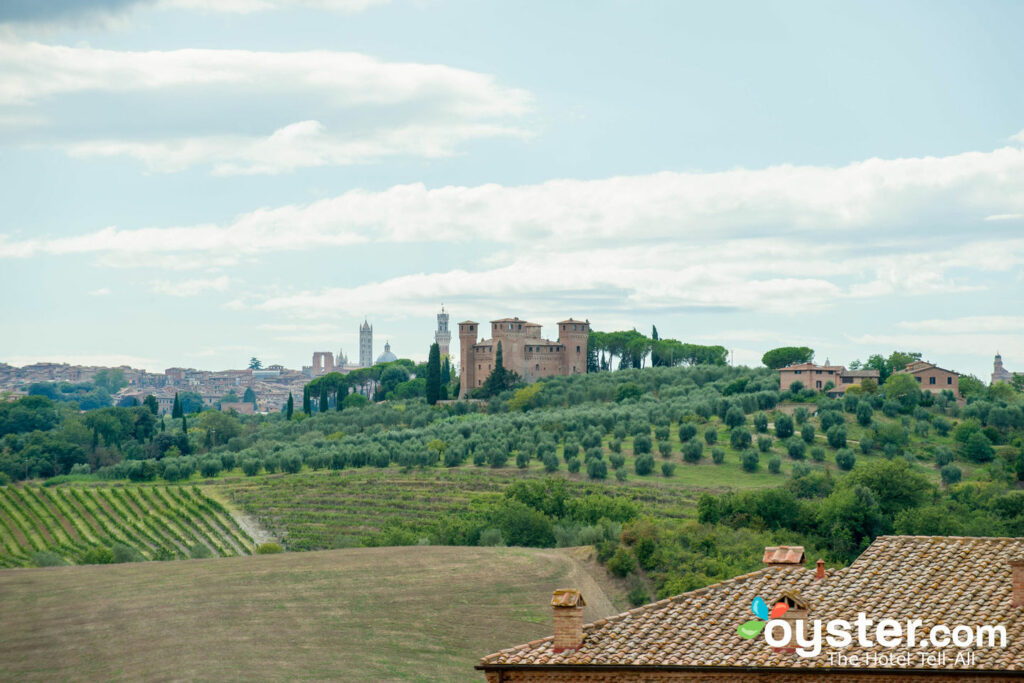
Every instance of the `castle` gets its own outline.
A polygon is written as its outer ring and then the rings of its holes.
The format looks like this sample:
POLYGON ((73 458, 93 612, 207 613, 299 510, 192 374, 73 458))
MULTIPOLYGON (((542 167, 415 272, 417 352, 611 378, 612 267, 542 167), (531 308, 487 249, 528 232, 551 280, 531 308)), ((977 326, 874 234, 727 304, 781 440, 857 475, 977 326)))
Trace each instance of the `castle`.
POLYGON ((479 325, 476 321, 459 322, 460 360, 460 397, 466 398, 473 389, 481 386, 493 370, 498 343, 502 345, 503 367, 521 376, 524 381, 531 383, 542 377, 587 373, 587 343, 590 327, 588 322, 571 319, 558 322, 558 341, 552 341, 541 338, 541 326, 515 317, 491 321, 491 337, 478 341, 479 325))

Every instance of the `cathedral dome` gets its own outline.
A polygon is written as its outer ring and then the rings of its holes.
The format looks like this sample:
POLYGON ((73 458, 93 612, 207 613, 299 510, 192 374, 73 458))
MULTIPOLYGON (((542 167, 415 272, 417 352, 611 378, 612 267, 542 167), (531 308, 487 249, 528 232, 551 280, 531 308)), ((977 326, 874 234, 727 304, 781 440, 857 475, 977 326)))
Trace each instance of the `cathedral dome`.
POLYGON ((385 343, 384 352, 377 358, 375 363, 378 364, 390 362, 398 360, 397 356, 391 352, 389 343, 385 343))

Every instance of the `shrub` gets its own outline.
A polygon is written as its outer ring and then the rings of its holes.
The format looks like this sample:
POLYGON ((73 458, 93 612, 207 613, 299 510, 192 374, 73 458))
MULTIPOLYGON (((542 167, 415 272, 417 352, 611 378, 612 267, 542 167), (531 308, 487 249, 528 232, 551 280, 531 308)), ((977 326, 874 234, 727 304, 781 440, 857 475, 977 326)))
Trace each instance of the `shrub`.
POLYGON ((708 427, 704 433, 704 438, 705 442, 709 445, 713 445, 717 443, 718 437, 718 431, 713 427, 708 427))
POLYGON ((951 463, 954 457, 953 451, 948 446, 940 445, 935 449, 934 456, 934 460, 937 466, 941 468, 951 463))
MULTIPOLYGON (((660 441, 658 444, 658 450, 662 457, 667 458, 671 457, 672 451, 672 447, 671 442, 666 440, 667 441, 660 441)), ((687 442, 687 446, 690 443, 697 443, 696 441, 687 442)))
POLYGON ((984 434, 980 432, 974 432, 967 440, 963 447, 963 453, 967 459, 977 463, 992 461, 994 455, 994 451, 988 437, 984 434))
POLYGON ((259 545, 256 550, 256 554, 275 554, 284 552, 283 546, 275 542, 266 542, 259 545))
POLYGON ((559 466, 559 460, 556 454, 550 452, 543 455, 542 462, 546 471, 550 473, 558 470, 559 466))
POLYGON ((651 453, 652 443, 650 436, 641 435, 634 438, 633 447, 634 453, 637 455, 651 453))
POLYGON ((768 418, 762 411, 753 416, 753 424, 756 431, 760 433, 766 433, 768 428, 768 418))
POLYGON ((791 469, 791 475, 794 479, 798 479, 810 475, 811 471, 812 471, 810 465, 804 462, 797 462, 792 464, 791 469))
POLYGON ((259 473, 262 466, 260 460, 249 458, 242 461, 241 466, 242 470, 246 476, 254 476, 259 473))
POLYGON ((741 408, 734 406, 729 408, 725 415, 724 422, 728 427, 733 428, 743 425, 746 421, 745 415, 741 408))
POLYGON ((580 471, 581 465, 581 461, 576 457, 571 457, 567 463, 567 468, 570 473, 576 473, 580 471))
POLYGON ((772 440, 770 436, 764 435, 759 435, 757 442, 757 446, 760 451, 765 453, 771 450, 772 446, 772 440))
POLYGON ((938 434, 944 437, 948 435, 951 429, 951 423, 943 417, 935 417, 932 424, 938 434))
POLYGON ((814 426, 808 423, 804 425, 801 429, 801 437, 806 444, 810 445, 814 441, 815 435, 815 430, 814 426))
POLYGON ((499 446, 491 448, 488 454, 488 464, 493 468, 503 468, 507 462, 509 455, 507 451, 504 447, 499 446))
POLYGON ((622 439, 615 438, 609 441, 609 446, 610 450, 615 453, 620 453, 622 448, 622 439))
POLYGON ((942 483, 948 486, 959 482, 962 478, 962 472, 960 468, 955 465, 947 464, 941 468, 940 473, 942 483))
POLYGON ((517 451, 515 460, 517 468, 524 469, 528 467, 530 460, 530 455, 523 448, 517 451))
POLYGON ((298 473, 301 469, 303 464, 300 456, 294 453, 293 455, 287 456, 281 459, 281 467, 282 471, 293 474, 298 473))
POLYGON ((784 439, 793 435, 794 431, 794 426, 793 419, 783 413, 777 413, 774 420, 774 425, 776 436, 780 439, 784 439))
POLYGON ((504 546, 505 544, 501 530, 493 527, 482 530, 478 541, 478 545, 483 546, 504 546))
POLYGON ((730 445, 737 450, 741 450, 750 447, 752 441, 752 437, 750 431, 744 427, 737 427, 732 430, 730 434, 730 445))
POLYGON ((891 400, 886 400, 883 404, 882 411, 887 417, 894 418, 900 413, 900 405, 898 402, 891 400))
POLYGON ((638 607, 643 605, 650 601, 650 595, 647 589, 641 584, 639 584, 630 589, 627 597, 632 607, 638 607))
POLYGON ((860 439, 859 446, 862 454, 869 454, 873 450, 874 446, 874 441, 870 436, 865 436, 860 439))
POLYGON ((34 566, 39 567, 64 566, 68 563, 59 555, 50 551, 40 551, 32 554, 31 558, 34 566))
POLYGON ((109 548, 105 546, 95 546, 84 553, 81 559, 81 564, 110 564, 114 562, 114 558, 113 551, 109 548))
POLYGON ((630 382, 620 384, 616 390, 615 401, 620 402, 630 399, 638 399, 642 394, 642 389, 638 384, 630 382))
POLYGON ((820 446, 817 446, 810 449, 810 454, 813 460, 817 462, 823 462, 826 457, 826 452, 824 448, 820 446))
POLYGON ((833 448, 844 448, 846 445, 846 429, 844 425, 837 424, 829 428, 826 433, 828 444, 833 448))
POLYGON ((628 473, 624 466, 623 467, 619 467, 615 469, 615 473, 617 481, 623 482, 628 479, 628 473))
POLYGON ((634 571, 637 566, 636 558, 631 551, 624 547, 620 546, 608 562, 607 567, 612 574, 620 578, 624 578, 634 571))
POLYGON ((724 463, 725 457, 725 450, 720 447, 713 447, 711 450, 711 455, 712 459, 715 464, 720 464, 724 463))
POLYGON ((613 469, 617 469, 623 466, 625 462, 625 457, 620 454, 614 453, 609 456, 609 461, 613 469))
POLYGON ((780 473, 782 463, 781 459, 777 456, 773 456, 769 459, 768 466, 769 472, 776 474, 780 473))
POLYGON ((236 458, 235 453, 231 452, 221 453, 220 457, 222 465, 222 470, 229 471, 235 468, 236 464, 236 458))
POLYGON ((607 463, 602 459, 598 459, 590 459, 587 465, 588 476, 592 479, 604 480, 607 476, 607 463))
POLYGON ((873 410, 869 402, 865 400, 863 400, 858 403, 856 411, 856 419, 860 425, 866 427, 871 424, 873 415, 873 410))
POLYGON ((676 468, 676 464, 672 462, 663 462, 661 468, 663 476, 668 477, 672 477, 674 474, 676 468))
POLYGON ((222 469, 222 464, 219 458, 209 457, 211 458, 204 458, 200 463, 200 472, 203 477, 209 478, 216 477, 222 469))
POLYGON ((686 462, 693 463, 699 462, 703 454, 703 444, 697 440, 691 440, 684 445, 683 450, 683 458, 686 462))
POLYGON ((795 438, 790 438, 787 444, 787 451, 790 457, 796 460, 803 460, 806 456, 806 445, 802 440, 795 438))
POLYGON ((613 433, 613 437, 621 441, 626 438, 627 434, 627 430, 625 424, 620 424, 615 427, 613 433))
POLYGON ((145 560, 141 552, 134 548, 120 543, 115 543, 111 548, 114 563, 118 563, 141 562, 145 560))
POLYGON ((758 453, 752 450, 748 450, 741 455, 741 464, 744 470, 749 472, 753 472, 757 470, 759 466, 759 458, 758 453))
POLYGON ((656 439, 660 441, 667 441, 670 437, 669 429, 668 425, 659 425, 654 428, 654 434, 656 439))
POLYGON ((87 475, 91 473, 90 466, 86 463, 77 463, 71 467, 69 474, 72 475, 87 475))
POLYGON ((794 417, 797 425, 801 425, 805 423, 808 418, 808 412, 806 408, 802 406, 796 408, 794 412, 794 417))
POLYGON ((189 547, 189 556, 193 559, 204 559, 213 557, 213 554, 209 547, 200 542, 198 542, 189 547))
POLYGON ((681 442, 685 442, 690 440, 696 435, 697 429, 695 425, 689 422, 680 424, 679 431, 679 437, 681 442))
POLYGON ((852 469, 855 463, 855 456, 852 450, 844 448, 837 451, 836 456, 836 463, 839 468, 846 471, 852 469))
POLYGON ((654 470, 654 458, 649 454, 644 454, 636 457, 634 464, 636 474, 643 476, 649 475, 654 470))

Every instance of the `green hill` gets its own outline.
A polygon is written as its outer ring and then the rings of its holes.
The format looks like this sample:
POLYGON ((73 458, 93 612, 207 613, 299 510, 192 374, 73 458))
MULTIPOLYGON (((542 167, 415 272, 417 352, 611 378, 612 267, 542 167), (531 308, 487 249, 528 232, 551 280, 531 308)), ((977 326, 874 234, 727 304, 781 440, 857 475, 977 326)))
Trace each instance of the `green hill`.
POLYGON ((472 668, 479 657, 514 642, 523 642, 551 634, 549 598, 553 588, 578 587, 587 598, 588 621, 618 612, 598 584, 567 551, 515 548, 406 547, 370 548, 188 561, 28 569, 0 572, 0 671, 11 680, 185 679, 236 680, 332 679, 351 681, 465 681, 480 678, 472 668))

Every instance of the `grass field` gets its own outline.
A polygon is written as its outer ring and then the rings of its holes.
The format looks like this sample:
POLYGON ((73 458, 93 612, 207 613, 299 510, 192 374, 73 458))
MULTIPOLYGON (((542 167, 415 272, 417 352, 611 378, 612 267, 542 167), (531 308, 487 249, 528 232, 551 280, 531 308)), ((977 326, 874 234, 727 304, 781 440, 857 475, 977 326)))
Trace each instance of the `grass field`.
POLYGON ((171 559, 189 556, 190 548, 197 544, 205 546, 213 556, 229 556, 252 553, 253 541, 218 502, 204 495, 196 486, 177 486, 82 487, 78 486, 42 487, 12 485, 0 487, 0 567, 34 566, 33 554, 44 552, 55 553, 68 562, 79 562, 84 554, 96 546, 120 544, 136 549, 144 559, 171 559))
POLYGON ((370 548, 160 563, 25 569, 0 572, 0 678, 12 680, 247 680, 328 679, 350 681, 482 681, 482 676, 472 668, 481 656, 515 643, 551 635, 550 595, 553 588, 576 587, 587 597, 587 621, 617 612, 604 592, 569 551, 514 548, 408 547, 370 548))

